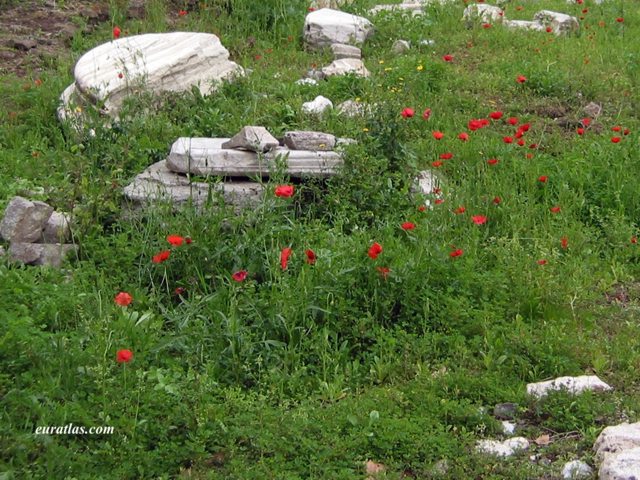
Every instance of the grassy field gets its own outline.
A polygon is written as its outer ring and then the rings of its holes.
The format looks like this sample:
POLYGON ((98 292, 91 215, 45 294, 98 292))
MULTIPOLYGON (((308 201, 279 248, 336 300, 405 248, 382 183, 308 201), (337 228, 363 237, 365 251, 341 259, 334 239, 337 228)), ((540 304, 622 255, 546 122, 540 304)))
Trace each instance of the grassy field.
MULTIPOLYGON (((640 162, 640 1, 569 4, 563 0, 511 1, 504 9, 509 19, 529 19, 543 7, 582 17, 580 32, 560 37, 544 32, 509 31, 499 26, 465 28, 461 19, 465 2, 429 8, 423 17, 388 14, 370 17, 377 31, 362 49, 371 78, 335 77, 316 86, 294 85, 309 68, 330 63, 330 51, 305 52, 301 35, 308 4, 298 0, 233 1, 231 13, 211 1, 189 4, 151 0, 144 19, 125 19, 125 2, 110 2, 111 20, 90 34, 75 34, 70 48, 28 77, 3 76, 0 85, 0 211, 15 194, 46 201, 58 209, 72 212, 78 253, 60 270, 18 266, 0 258, 0 478, 94 479, 99 478, 292 479, 364 479, 367 459, 387 466, 376 478, 556 479, 565 461, 581 458, 593 465, 591 445, 604 426, 639 419, 640 409, 640 245, 636 244, 640 214, 640 197, 635 178, 640 162), (339 177, 296 185, 293 198, 276 198, 274 188, 290 181, 279 173, 268 185, 264 204, 235 216, 231 208, 184 209, 176 214, 162 205, 137 218, 123 218, 122 188, 147 166, 164 158, 177 136, 231 137, 244 125, 262 125, 278 136, 289 130, 310 129, 356 139, 339 177), (71 67, 83 52, 111 39, 114 24, 126 34, 180 30, 218 33, 233 60, 253 72, 205 98, 194 93, 169 96, 160 102, 145 95, 131 100, 117 124, 94 124, 95 136, 79 137, 55 119, 59 93, 72 82, 71 67), (518 434, 533 440, 547 433, 551 441, 507 460, 477 455, 473 445, 482 438, 503 438, 492 408, 502 402, 517 402, 518 434), (615 388, 613 392, 570 397, 561 392, 539 402, 526 396, 525 384, 558 376, 596 374, 615 388), (347 120, 333 113, 319 119, 304 117, 299 108, 319 94, 337 103, 356 98, 376 106, 371 116, 347 120), (35 435, 36 427, 69 425, 114 427, 114 435, 35 435), (441 191, 422 199, 410 193, 413 176, 420 170, 431 169, 441 178, 441 191), (399 37, 412 42, 411 51, 397 56, 390 48, 399 37), (592 101, 602 105, 602 113, 586 122, 583 108, 592 101), (167 235, 189 237, 193 242, 172 247, 167 235), (132 350, 133 361, 118 363, 116 351, 132 350), (286 270, 279 263, 284 247, 293 249, 286 270), (127 307, 113 301, 120 291, 134 299, 127 307), (471 119, 489 118, 488 125, 472 132, 471 119), (166 262, 153 263, 153 256, 167 249, 172 253, 166 262), (367 255, 375 242, 383 247, 380 255, 367 255), (519 130, 523 142, 505 143, 519 130), (247 278, 237 282, 232 275, 244 269, 247 278), (400 115, 406 107, 415 110, 413 118, 400 115)), ((365 15, 375 1, 357 0, 345 10, 365 15)))

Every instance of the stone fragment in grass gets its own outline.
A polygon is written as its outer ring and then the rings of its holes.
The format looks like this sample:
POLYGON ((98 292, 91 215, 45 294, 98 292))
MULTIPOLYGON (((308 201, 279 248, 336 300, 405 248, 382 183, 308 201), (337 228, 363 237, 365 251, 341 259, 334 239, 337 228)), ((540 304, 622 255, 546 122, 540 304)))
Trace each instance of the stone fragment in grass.
POLYGON ((640 447, 637 447, 606 455, 599 469, 598 476, 599 480, 638 480, 640 477, 640 447))
POLYGON ((563 468, 562 475, 564 480, 575 480, 591 478, 593 473, 593 469, 586 463, 582 461, 578 460, 574 460, 566 463, 563 468))
POLYGON ((278 140, 269 133, 266 128, 259 126, 246 126, 241 129, 242 130, 220 146, 224 149, 240 149, 257 152, 266 152, 280 145, 279 144, 278 140))
POLYGON ((268 176, 275 167, 278 159, 282 160, 285 165, 285 172, 292 177, 315 176, 330 176, 335 174, 338 167, 344 163, 342 157, 338 152, 328 151, 291 150, 285 147, 279 147, 260 156, 253 152, 225 149, 221 149, 222 144, 228 139, 204 138, 184 138, 175 141, 167 160, 167 167, 173 172, 203 176, 268 176))
POLYGON ((330 45, 336 43, 361 45, 373 32, 373 26, 368 19, 333 9, 324 8, 319 10, 311 12, 306 16, 304 26, 303 37, 306 44, 313 48, 318 48, 330 45))
POLYGON ((476 22, 493 24, 502 22, 504 18, 503 10, 499 7, 487 4, 472 4, 465 8, 463 15, 463 20, 469 28, 476 22))
POLYGON ((565 14, 548 10, 541 10, 534 15, 534 20, 552 28, 554 34, 558 35, 571 32, 579 29, 578 18, 565 14))
POLYGON ((314 86, 318 85, 318 81, 313 78, 302 78, 304 79, 300 79, 295 82, 296 85, 307 85, 314 86))
POLYGON ((124 188, 124 196, 132 202, 135 207, 144 207, 156 202, 168 202, 177 207, 190 203, 197 207, 204 205, 210 199, 215 202, 217 195, 221 194, 225 203, 241 207, 255 205, 262 199, 263 186, 256 182, 235 182, 213 183, 202 181, 194 181, 185 175, 178 174, 168 169, 166 161, 161 161, 152 165, 136 176, 132 183, 124 188))
POLYGON ((552 391, 565 391, 571 394, 579 394, 585 391, 590 391, 599 392, 611 390, 613 388, 601 380, 596 376, 578 376, 576 377, 567 376, 548 381, 527 384, 527 393, 538 398, 542 398, 552 391))
POLYGON ((362 54, 361 49, 355 46, 345 44, 333 43, 330 48, 335 60, 343 59, 347 58, 362 59, 362 54))
POLYGON ((406 3, 394 4, 383 4, 374 6, 373 8, 369 10, 369 14, 375 15, 381 12, 406 12, 410 13, 414 16, 424 14, 424 5, 419 3, 414 3, 404 2, 406 3))
POLYGON ((353 100, 347 100, 338 105, 336 110, 338 114, 351 118, 360 116, 364 116, 371 113, 371 108, 369 104, 365 103, 358 102, 353 100))
POLYGON ((590 117, 595 118, 597 118, 601 113, 602 109, 601 105, 598 104, 594 102, 590 102, 590 103, 586 105, 583 109, 584 113, 590 117))
POLYGON ((362 60, 354 58, 342 58, 344 59, 335 60, 329 65, 321 69, 325 77, 340 76, 351 74, 362 77, 369 77, 370 73, 367 69, 362 60))
POLYGON ((630 424, 624 423, 614 426, 606 427, 600 434, 596 440, 593 447, 596 453, 596 458, 602 460, 606 455, 640 447, 640 422, 630 424))
POLYGON ((289 149, 294 150, 328 151, 333 150, 336 144, 336 136, 327 133, 311 131, 291 131, 284 134, 284 143, 289 149))
POLYGON ((52 207, 43 202, 37 201, 31 201, 17 195, 11 200, 6 208, 4 216, 0 225, 0 236, 5 240, 11 242, 24 242, 29 243, 36 242, 41 240, 43 231, 53 211, 52 207))
POLYGON ((485 453, 501 457, 506 457, 511 456, 518 452, 529 448, 529 441, 523 437, 514 437, 504 441, 488 440, 481 440, 477 442, 476 450, 481 453, 485 453))
MULTIPOLYGON (((86 53, 78 61, 74 69, 75 88, 85 104, 101 105, 103 112, 113 117, 117 117, 125 97, 140 91, 160 92, 171 91, 178 92, 189 91, 193 86, 197 86, 203 95, 211 93, 222 80, 230 80, 244 73, 243 69, 235 63, 229 60, 229 53, 214 34, 194 32, 172 32, 128 36, 102 44, 86 53)), ((62 96, 63 111, 70 111, 65 105, 72 92, 68 88, 62 96)))
POLYGON ((394 43, 391 48, 392 53, 397 54, 395 55, 400 55, 410 50, 411 47, 409 42, 405 40, 397 39, 394 43))
POLYGON ((504 420, 502 421, 501 422, 502 428, 505 435, 512 435, 515 433, 516 425, 514 423, 504 420))
POLYGON ((43 230, 42 239, 43 243, 64 243, 70 239, 70 218, 68 214, 56 211, 54 211, 47 221, 43 230))
POLYGON ((312 101, 303 103, 302 108, 302 112, 309 115, 322 115, 326 111, 333 108, 332 102, 327 98, 323 96, 318 96, 312 101))
POLYGON ((9 252, 9 256, 12 260, 29 265, 45 266, 49 266, 57 268, 61 267, 66 256, 70 253, 77 250, 77 246, 72 244, 51 244, 14 242, 10 244, 9 252))
POLYGON ((502 25, 509 29, 520 29, 538 31, 545 31, 545 26, 541 23, 537 21, 513 20, 504 20, 502 25))
POLYGON ((435 174, 428 170, 420 171, 414 180, 412 187, 412 192, 424 195, 428 195, 433 193, 435 188, 437 188, 439 184, 439 180, 435 174))
POLYGON ((496 405, 495 405, 493 413, 494 417, 500 420, 513 420, 516 416, 518 407, 518 403, 501 403, 496 405))

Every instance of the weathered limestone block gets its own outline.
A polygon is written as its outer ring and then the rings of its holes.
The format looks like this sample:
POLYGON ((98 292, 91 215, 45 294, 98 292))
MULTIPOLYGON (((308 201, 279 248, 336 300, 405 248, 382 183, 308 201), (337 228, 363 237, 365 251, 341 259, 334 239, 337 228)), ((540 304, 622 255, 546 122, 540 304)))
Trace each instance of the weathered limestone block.
POLYGON ((244 126, 242 130, 228 141, 222 144, 222 148, 229 149, 242 149, 257 152, 265 152, 278 146, 279 144, 278 140, 269 133, 264 127, 256 126, 244 126))
MULTIPOLYGON (((229 59, 229 53, 214 34, 191 32, 172 32, 147 34, 125 37, 105 43, 84 54, 77 62, 74 70, 75 82, 75 96, 79 96, 88 104, 98 104, 103 106, 103 111, 116 118, 125 97, 135 92, 143 90, 153 92, 174 91, 178 92, 190 90, 196 84, 203 95, 212 92, 220 81, 230 79, 243 73, 243 69, 229 59)), ((63 105, 59 113, 63 117, 67 116, 71 108, 65 107, 74 95, 74 88, 68 87, 61 97, 63 105)))
POLYGON ((559 377, 553 380, 527 384, 527 393, 533 396, 540 398, 545 396, 552 391, 566 391, 571 394, 579 394, 585 391, 593 391, 598 392, 612 390, 612 387, 601 380, 596 376, 580 376, 574 377, 566 376, 564 377, 559 377))
POLYGON ((273 168, 278 157, 285 161, 287 174, 294 177, 307 176, 327 176, 334 175, 343 162, 342 156, 337 152, 325 151, 290 150, 284 147, 279 147, 263 155, 258 155, 252 152, 233 150, 227 150, 220 148, 227 139, 205 138, 179 138, 172 146, 171 151, 167 159, 167 167, 175 172, 188 173, 205 176, 212 175, 235 176, 268 176, 273 168))
POLYGON ((325 8, 309 13, 305 19, 303 37, 305 42, 311 47, 315 48, 327 46, 335 43, 350 44, 362 44, 373 32, 373 26, 368 19, 337 10, 325 8))
POLYGON ((221 193, 225 203, 241 206, 247 206, 257 204, 261 200, 263 187, 255 182, 237 182, 211 183, 200 181, 192 181, 186 176, 173 172, 167 168, 166 160, 153 164, 135 178, 133 182, 124 189, 124 196, 138 206, 144 206, 159 201, 168 201, 177 207, 191 202, 196 206, 203 206, 210 198, 214 199, 216 193, 221 193))
POLYGON ((579 29, 578 19, 575 17, 561 13, 547 10, 538 11, 534 16, 534 20, 546 25, 552 26, 553 33, 557 35, 574 31, 579 29))
POLYGON ((362 55, 361 49, 357 47, 345 44, 334 43, 330 47, 333 55, 336 60, 347 58, 361 59, 362 55))
POLYGON ((322 72, 326 77, 347 75, 352 74, 363 77, 369 77, 370 73, 367 69, 362 60, 354 58, 342 58, 344 59, 335 60, 329 65, 323 68, 322 67, 322 72))
POLYGON ((291 131, 284 134, 284 142, 287 147, 292 150, 330 151, 333 150, 336 144, 336 137, 333 135, 321 132, 309 131, 291 131))

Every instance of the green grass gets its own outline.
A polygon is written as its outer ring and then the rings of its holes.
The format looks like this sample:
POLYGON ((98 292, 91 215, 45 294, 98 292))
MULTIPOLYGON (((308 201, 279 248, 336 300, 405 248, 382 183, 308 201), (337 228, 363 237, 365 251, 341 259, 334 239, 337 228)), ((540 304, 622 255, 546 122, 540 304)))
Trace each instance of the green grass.
MULTIPOLYGON (((386 478, 559 478, 564 460, 592 459, 591 445, 604 426, 638 418, 638 326, 640 255, 631 238, 639 233, 640 202, 635 188, 639 146, 638 40, 640 17, 636 2, 572 5, 560 0, 508 3, 508 18, 529 19, 542 7, 577 15, 588 7, 580 32, 562 38, 544 33, 506 31, 499 27, 466 29, 461 21, 464 4, 430 8, 422 18, 385 13, 373 19, 377 34, 362 48, 371 79, 333 78, 314 87, 293 84, 313 65, 327 65, 330 53, 305 51, 300 39, 307 3, 270 0, 260 3, 236 1, 230 14, 221 2, 208 1, 195 8, 173 2, 148 2, 145 19, 124 21, 124 5, 113 1, 110 17, 128 34, 175 30, 216 32, 237 62, 253 72, 206 98, 189 92, 152 102, 148 96, 132 99, 115 125, 94 124, 95 136, 78 137, 54 118, 59 94, 72 81, 71 66, 83 52, 110 39, 112 24, 74 39, 71 49, 43 71, 26 78, 4 77, 0 85, 0 209, 18 193, 73 213, 78 254, 60 270, 21 267, 0 259, 1 478, 173 478, 248 479, 365 478, 364 463, 368 458, 387 466, 386 478), (141 169, 165 157, 177 136, 231 136, 245 125, 264 125, 276 136, 295 129, 317 130, 357 139, 339 177, 297 185, 292 199, 275 198, 273 188, 289 180, 280 173, 268 184, 264 204, 236 216, 230 207, 176 212, 161 205, 136 218, 123 218, 122 189, 141 169), (553 442, 507 461, 474 454, 477 439, 502 437, 492 407, 501 402, 517 402, 519 433, 531 440, 550 432, 553 442), (524 385, 561 375, 597 374, 616 388, 612 393, 530 400, 524 385), (337 103, 356 97, 377 107, 369 118, 343 119, 333 113, 321 119, 305 118, 299 108, 319 94, 337 103), (441 178, 443 203, 419 212, 424 199, 409 193, 414 174, 432 167, 441 178), (516 130, 502 120, 470 133, 466 123, 496 110, 530 124, 523 147, 501 140, 516 130), (33 435, 37 426, 115 426, 113 436, 33 435), (599 102, 604 110, 582 137, 575 132, 588 102, 599 102), (390 52, 396 38, 410 39, 414 48, 400 57, 390 52), (191 237, 191 245, 170 247, 165 238, 172 233, 191 237), (125 365, 114 361, 118 349, 132 349, 135 360, 125 365), (114 304, 114 296, 124 290, 135 299, 127 308, 114 304), (617 145, 609 141, 617 124, 630 130, 617 145), (286 271, 280 268, 280 250, 294 249, 286 271), (627 291, 625 302, 607 301, 605 292, 627 291), (152 256, 171 247, 169 260, 155 265, 152 256), (375 261, 366 253, 374 241, 384 247, 375 261), (438 169, 431 166, 444 151, 455 154, 438 169), (241 269, 250 272, 243 283, 233 281, 231 275, 241 269), (317 254, 315 265, 305 263, 306 248, 317 254), (399 116, 405 106, 417 111, 412 119, 399 116), (486 215, 487 224, 474 225, 472 215, 486 215), (443 476, 434 469, 445 459, 449 470, 443 476), (471 134, 468 143, 455 138, 463 130, 471 134), (400 224, 414 221, 416 230, 404 231, 400 224), (425 108, 433 110, 429 122, 420 117, 425 108), (439 142, 430 134, 437 129, 446 134, 439 142), (385 279, 376 267, 391 269, 385 279)), ((361 14, 376 3, 358 0, 346 9, 361 14)))

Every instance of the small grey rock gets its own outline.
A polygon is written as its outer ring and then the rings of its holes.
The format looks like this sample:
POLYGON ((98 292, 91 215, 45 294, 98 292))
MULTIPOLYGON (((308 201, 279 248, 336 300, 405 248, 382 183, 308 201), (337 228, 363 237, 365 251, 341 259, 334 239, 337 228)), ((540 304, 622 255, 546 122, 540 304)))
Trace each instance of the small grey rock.
POLYGON ((319 115, 323 114, 327 110, 333 108, 333 103, 327 98, 323 96, 318 96, 312 101, 303 103, 302 108, 302 112, 309 115, 319 115))
POLYGON ((574 460, 566 463, 563 468, 562 473, 563 479, 568 480, 575 480, 589 478, 593 475, 593 469, 589 465, 582 461, 578 460, 574 460))
POLYGON ((53 208, 45 203, 38 201, 30 201, 22 197, 16 196, 9 203, 5 211, 5 215, 0 225, 0 236, 7 241, 12 242, 24 242, 31 243, 40 240, 47 221, 53 212, 53 208))
POLYGON ((510 420, 515 419, 518 407, 518 404, 514 403, 499 403, 494 408, 494 417, 500 420, 510 420))
POLYGON ((332 150, 336 144, 336 137, 333 135, 321 132, 309 131, 291 131, 284 134, 284 143, 289 149, 294 150, 324 151, 328 151, 332 150))
POLYGON ((42 236, 42 243, 63 243, 70 239, 70 219, 68 214, 60 212, 54 211, 49 218, 44 228, 42 236))
POLYGON ((395 41, 391 49, 392 53, 399 55, 404 53, 410 50, 411 47, 409 42, 408 41, 399 39, 395 41))
POLYGON ((266 152, 280 145, 279 144, 278 140, 269 133, 264 127, 258 126, 244 126, 242 130, 227 141, 222 144, 222 149, 240 149, 258 152, 266 152))
POLYGON ((72 244, 44 244, 22 243, 11 243, 9 250, 9 255, 11 259, 28 265, 44 266, 48 266, 60 268, 66 256, 71 252, 77 250, 77 246, 72 244))
POLYGON ((601 113, 602 109, 601 105, 598 104, 594 102, 591 102, 583 108, 584 113, 593 118, 598 117, 601 113))
POLYGON ((14 49, 22 51, 28 51, 37 47, 37 41, 32 39, 14 39, 11 41, 11 45, 14 49))

